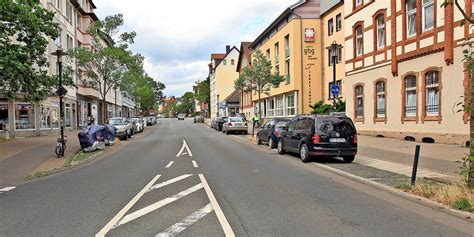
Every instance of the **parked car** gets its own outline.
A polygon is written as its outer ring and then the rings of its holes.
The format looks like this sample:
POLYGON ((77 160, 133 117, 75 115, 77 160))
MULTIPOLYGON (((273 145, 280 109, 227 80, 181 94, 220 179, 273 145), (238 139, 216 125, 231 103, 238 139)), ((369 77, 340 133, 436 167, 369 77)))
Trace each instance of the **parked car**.
POLYGON ((144 130, 144 123, 142 119, 138 117, 133 117, 128 119, 133 123, 131 124, 134 124, 136 128, 136 132, 139 133, 143 132, 144 130))
POLYGON ((181 113, 178 115, 178 120, 185 120, 185 114, 181 113))
POLYGON ((211 121, 211 126, 210 124, 211 128, 216 129, 217 123, 217 118, 212 118, 211 121))
POLYGON ((218 117, 217 119, 216 117, 215 128, 218 131, 222 131, 223 125, 223 123, 227 122, 228 117, 218 117))
POLYGON ((116 118, 112 118, 108 119, 107 124, 114 126, 114 127, 116 130, 116 136, 121 138, 121 140, 126 140, 132 136, 132 127, 131 123, 124 118, 118 117, 114 117, 116 118))
POLYGON ((204 123, 204 117, 201 115, 196 115, 194 118, 194 123, 204 123))
POLYGON ((235 133, 239 132, 243 134, 247 134, 248 132, 248 125, 246 121, 243 118, 239 117, 229 117, 224 123, 223 121, 222 131, 227 135, 231 133, 231 132, 235 132, 235 133))
POLYGON ((148 126, 152 126, 156 124, 156 118, 153 116, 147 116, 146 118, 147 124, 148 126))
POLYGON ((264 142, 268 144, 270 148, 276 148, 276 144, 277 145, 281 135, 282 131, 287 125, 289 121, 289 119, 283 119, 277 118, 279 119, 273 119, 266 122, 260 129, 257 133, 256 137, 256 141, 258 145, 262 144, 262 142, 264 142))
POLYGON ((342 157, 347 164, 354 160, 357 153, 357 132, 353 122, 348 116, 328 115, 306 115, 304 116, 298 116, 292 119, 283 130, 282 134, 277 146, 279 154, 284 154, 286 151, 291 152, 299 153, 302 161, 306 162, 310 161, 313 156, 335 156, 342 157))
POLYGON ((246 117, 244 113, 239 113, 235 116, 243 118, 246 122, 247 121, 246 117))

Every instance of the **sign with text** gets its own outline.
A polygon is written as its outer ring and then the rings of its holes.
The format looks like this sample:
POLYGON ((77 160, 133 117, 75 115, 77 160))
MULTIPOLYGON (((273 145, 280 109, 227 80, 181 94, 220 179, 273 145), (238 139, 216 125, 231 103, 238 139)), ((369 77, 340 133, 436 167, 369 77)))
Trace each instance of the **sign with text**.
POLYGON ((306 28, 304 32, 305 36, 305 42, 314 42, 315 40, 315 32, 314 28, 306 28))

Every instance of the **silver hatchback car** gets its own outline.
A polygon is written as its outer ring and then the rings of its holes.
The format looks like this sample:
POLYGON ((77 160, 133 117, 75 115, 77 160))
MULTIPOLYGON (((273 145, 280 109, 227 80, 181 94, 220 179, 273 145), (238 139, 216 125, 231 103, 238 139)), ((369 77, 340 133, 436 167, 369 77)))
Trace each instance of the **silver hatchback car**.
POLYGON ((240 132, 246 135, 248 132, 248 125, 246 121, 241 117, 229 117, 223 124, 222 130, 224 133, 229 134, 232 132, 240 132))

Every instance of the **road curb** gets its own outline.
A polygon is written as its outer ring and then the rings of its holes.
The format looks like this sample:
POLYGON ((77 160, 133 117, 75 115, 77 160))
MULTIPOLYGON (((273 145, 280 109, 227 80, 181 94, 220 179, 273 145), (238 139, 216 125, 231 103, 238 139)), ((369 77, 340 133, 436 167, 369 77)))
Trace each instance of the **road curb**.
POLYGON ((311 163, 317 167, 344 177, 348 178, 357 182, 371 186, 379 190, 387 192, 398 196, 407 200, 412 201, 425 206, 461 219, 469 222, 474 223, 474 214, 453 209, 448 206, 439 203, 420 196, 419 196, 399 190, 395 188, 378 183, 369 179, 363 178, 347 172, 343 171, 324 165, 316 163, 311 163))

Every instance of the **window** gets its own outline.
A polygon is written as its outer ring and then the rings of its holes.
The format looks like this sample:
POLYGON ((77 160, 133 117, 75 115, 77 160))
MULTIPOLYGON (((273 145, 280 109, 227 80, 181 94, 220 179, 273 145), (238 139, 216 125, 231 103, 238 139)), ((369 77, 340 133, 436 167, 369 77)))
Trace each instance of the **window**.
POLYGON ((281 96, 276 98, 276 116, 284 116, 284 103, 283 96, 281 96))
POLYGON ((267 101, 268 104, 267 117, 273 117, 275 114, 275 102, 274 98, 272 98, 267 101))
POLYGON ((332 35, 334 30, 333 27, 334 23, 333 25, 333 21, 332 17, 329 21, 328 19, 328 35, 332 35))
POLYGON ((16 104, 15 107, 15 128, 16 130, 35 129, 35 124, 34 105, 32 104, 26 103, 22 103, 20 104, 16 104))
POLYGON ((422 19, 423 31, 425 31, 430 30, 434 28, 434 13, 435 9, 434 2, 433 0, 422 0, 422 19))
POLYGON ((3 102, 4 101, 0 102, 0 132, 4 130, 6 128, 8 128, 9 121, 8 110, 8 103, 7 101, 3 102))
POLYGON ((47 105, 41 105, 40 110, 40 128, 43 129, 48 129, 52 128, 51 119, 51 107, 47 105))
POLYGON ((61 47, 62 44, 61 41, 62 30, 60 28, 58 31, 58 36, 55 40, 55 42, 56 46, 61 47))
POLYGON ((355 0, 355 7, 357 7, 361 5, 362 5, 362 0, 355 0))
POLYGON ((276 43, 275 46, 275 63, 278 64, 279 64, 279 43, 276 43))
POLYGON ((235 64, 235 60, 233 59, 231 59, 231 65, 234 65, 235 64))
POLYGON ((70 3, 67 3, 66 6, 66 18, 69 23, 72 24, 72 7, 70 3))
POLYGON ((81 23, 82 19, 80 14, 77 14, 76 19, 77 28, 80 29, 81 29, 81 23))
POLYGON ((223 61, 223 65, 227 65, 227 60, 225 58, 223 61))
POLYGON ((436 71, 432 71, 425 74, 426 92, 425 99, 426 107, 425 109, 426 115, 431 116, 435 116, 439 115, 439 82, 439 73, 436 71))
POLYGON ((355 98, 356 96, 355 105, 356 119, 363 119, 364 117, 364 101, 363 90, 363 86, 360 85, 355 87, 355 98))
POLYGON ((356 40, 356 56, 361 56, 363 53, 363 37, 362 26, 358 26, 355 28, 356 40))
POLYGON ((410 37, 416 35, 417 28, 416 19, 417 10, 416 7, 416 0, 407 0, 406 3, 406 12, 407 32, 407 36, 410 37))
MULTIPOLYGON (((337 96, 337 98, 341 97, 342 93, 342 82, 341 80, 337 80, 336 83, 339 87, 340 88, 340 92, 337 96)), ((332 99, 333 97, 333 95, 331 91, 331 87, 335 84, 332 82, 329 83, 328 91, 329 99, 332 99)))
POLYGON ((289 40, 289 35, 288 35, 286 36, 285 37, 285 58, 288 59, 289 59, 290 55, 290 51, 289 40))
POLYGON ((73 44, 73 38, 71 36, 67 35, 67 43, 66 41, 67 45, 66 43, 67 46, 67 50, 69 50, 73 49, 74 45, 73 44))
POLYGON ((376 22, 377 32, 376 36, 377 42, 377 49, 381 49, 381 48, 385 47, 385 21, 384 16, 385 15, 381 14, 376 17, 376 22))
POLYGON ((336 31, 339 32, 342 28, 342 18, 341 14, 337 14, 336 17, 336 31))
POLYGON ((295 95, 293 94, 291 94, 286 96, 286 114, 287 116, 291 116, 296 114, 295 103, 295 95))
POLYGON ((268 63, 269 62, 271 61, 270 54, 270 49, 267 49, 266 54, 268 63))
MULTIPOLYGON (((336 52, 336 63, 340 63, 341 62, 342 54, 342 48, 338 48, 336 52)), ((328 56, 329 66, 332 66, 333 65, 332 50, 333 49, 328 49, 328 56)))
POLYGON ((406 117, 415 116, 416 116, 417 110, 417 79, 415 75, 411 75, 406 77, 405 77, 404 81, 405 105, 404 112, 406 117))
POLYGON ((386 86, 384 81, 380 81, 376 83, 376 118, 385 118, 386 116, 386 92, 385 88, 386 86))
POLYGON ((286 78, 286 84, 289 84, 291 80, 290 71, 290 59, 288 58, 285 63, 285 68, 286 72, 285 70, 286 78))

